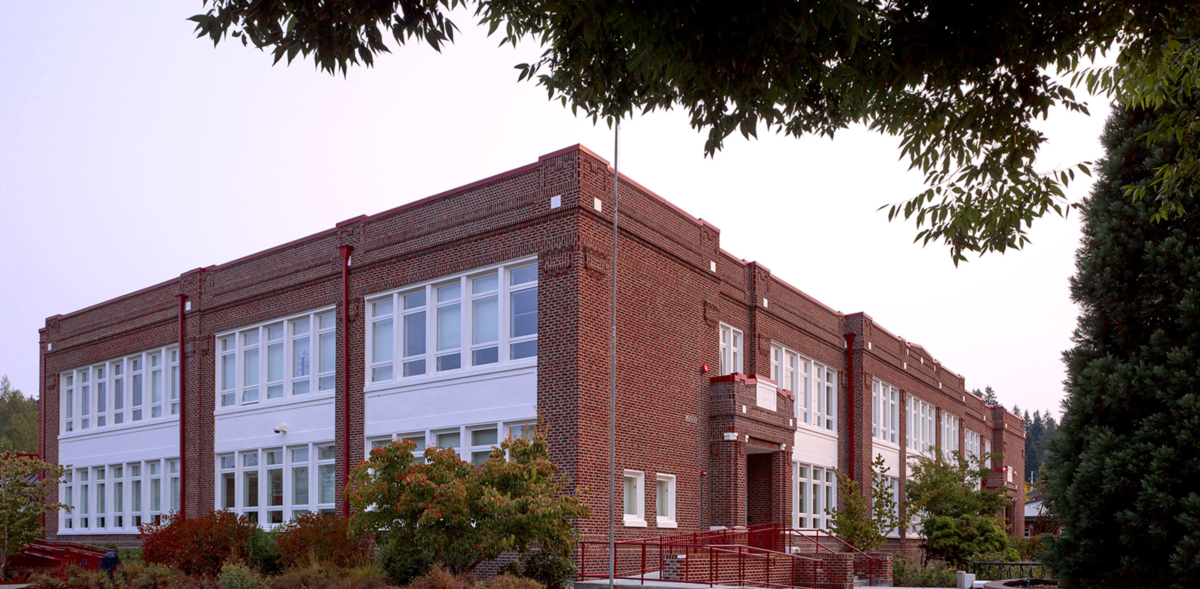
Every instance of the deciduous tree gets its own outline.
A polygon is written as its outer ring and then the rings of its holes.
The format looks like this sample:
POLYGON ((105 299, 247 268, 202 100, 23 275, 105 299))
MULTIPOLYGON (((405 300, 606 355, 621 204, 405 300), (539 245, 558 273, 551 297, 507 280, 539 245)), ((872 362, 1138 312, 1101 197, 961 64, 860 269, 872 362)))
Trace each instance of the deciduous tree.
MULTIPOLYGON (((384 39, 424 41, 440 51, 457 29, 447 13, 457 7, 473 7, 479 20, 506 45, 530 39, 546 48, 539 60, 517 65, 519 79, 535 80, 550 96, 595 119, 622 117, 636 110, 683 108, 694 128, 708 132, 706 151, 713 154, 733 132, 753 137, 762 129, 793 135, 831 135, 855 123, 901 139, 901 157, 925 176, 926 190, 910 199, 887 206, 889 216, 915 220, 918 240, 948 243, 956 264, 970 252, 1001 251, 1026 244, 1029 223, 1050 212, 1066 213, 1064 188, 1084 164, 1053 170, 1036 166, 1037 153, 1047 139, 1035 124, 1056 106, 1085 113, 1087 109, 1054 74, 1079 74, 1075 82, 1107 95, 1154 103, 1179 103, 1180 92, 1196 88, 1200 48, 1183 40, 1200 28, 1200 4, 1176 0, 895 0, 871 2, 771 0, 749 3, 655 0, 580 2, 576 0, 212 0, 210 10, 193 17, 198 35, 218 42, 228 35, 271 52, 276 62, 312 55, 320 70, 345 73, 351 64, 372 65, 377 54, 390 51, 384 39), (1117 48, 1116 66, 1089 71, 1080 66, 1099 52, 1117 48)), ((1161 170, 1159 182, 1185 188, 1200 177, 1195 150, 1189 150, 1178 166, 1161 170)), ((1165 121, 1155 132, 1159 138, 1195 128, 1194 114, 1165 121)), ((1170 199, 1156 203, 1163 215, 1183 212, 1181 204, 1170 199)))
POLYGON ((52 493, 60 484, 65 468, 43 461, 35 456, 13 452, 0 443, 0 579, 5 578, 9 558, 24 552, 29 543, 42 535, 41 515, 54 513, 67 506, 50 500, 52 493))
POLYGON ((587 516, 589 508, 573 495, 562 492, 557 468, 550 459, 544 435, 539 433, 530 439, 509 439, 494 448, 489 459, 478 467, 461 459, 453 448, 427 448, 423 460, 413 457, 414 443, 405 439, 371 451, 369 458, 352 472, 346 495, 355 511, 350 522, 358 533, 372 533, 378 542, 428 554, 455 574, 470 573, 479 564, 496 558, 509 549, 528 557, 535 549, 558 556, 571 555, 576 538, 572 520, 587 516))

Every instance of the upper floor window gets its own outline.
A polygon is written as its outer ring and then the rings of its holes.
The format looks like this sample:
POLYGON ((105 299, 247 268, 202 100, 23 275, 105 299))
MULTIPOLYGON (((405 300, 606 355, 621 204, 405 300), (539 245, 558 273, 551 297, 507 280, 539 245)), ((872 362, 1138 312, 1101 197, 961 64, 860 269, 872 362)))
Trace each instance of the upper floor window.
POLYGON ((837 371, 803 356, 792 350, 777 344, 772 346, 772 377, 782 389, 794 392, 796 399, 794 405, 795 416, 798 423, 836 432, 837 396, 837 371))
POLYGON ((723 376, 735 373, 743 373, 742 353, 743 349, 743 332, 731 326, 721 323, 720 328, 720 375, 723 376))
POLYGON ((61 406, 60 417, 62 434, 154 420, 178 414, 179 385, 177 348, 158 348, 126 357, 99 363, 60 374, 61 406), (165 398, 170 404, 164 405, 165 398))
POLYGON ((335 389, 336 343, 336 313, 330 309, 299 315, 217 335, 217 393, 220 407, 257 404, 261 402, 304 395, 314 391, 331 391, 335 389))
POLYGON ((964 429, 965 453, 972 459, 971 468, 978 466, 975 462, 981 460, 981 437, 978 433, 964 429))
POLYGON ((934 446, 936 410, 934 406, 909 394, 907 399, 908 407, 908 418, 906 426, 906 443, 908 448, 915 452, 927 455, 931 454, 934 446))
POLYGON ((943 452, 947 454, 960 451, 959 436, 959 418, 949 413, 943 411, 942 418, 943 431, 942 432, 942 442, 941 447, 943 452))
POLYGON ((384 383, 412 377, 445 373, 537 358, 538 282, 536 261, 523 261, 489 268, 438 280, 367 299, 369 322, 367 337, 367 383, 384 383))
POLYGON ((891 443, 897 443, 898 435, 898 403, 899 389, 877 379, 873 383, 873 434, 876 439, 891 443))

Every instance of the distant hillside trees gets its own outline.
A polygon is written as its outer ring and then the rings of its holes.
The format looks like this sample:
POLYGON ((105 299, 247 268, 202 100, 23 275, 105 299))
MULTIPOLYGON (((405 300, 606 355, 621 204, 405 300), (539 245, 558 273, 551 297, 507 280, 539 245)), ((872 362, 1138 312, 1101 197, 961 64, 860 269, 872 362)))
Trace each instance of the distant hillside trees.
POLYGON ((20 390, 13 388, 7 376, 0 376, 0 447, 19 453, 38 453, 38 401, 30 397, 26 397, 20 390))
POLYGON ((1045 457, 1050 441, 1058 435, 1058 424, 1050 410, 1040 411, 1036 410, 1032 415, 1026 410, 1022 411, 1019 407, 1014 406, 1014 413, 1024 418, 1025 424, 1025 465, 1024 480, 1028 482, 1038 481, 1040 469, 1045 457))

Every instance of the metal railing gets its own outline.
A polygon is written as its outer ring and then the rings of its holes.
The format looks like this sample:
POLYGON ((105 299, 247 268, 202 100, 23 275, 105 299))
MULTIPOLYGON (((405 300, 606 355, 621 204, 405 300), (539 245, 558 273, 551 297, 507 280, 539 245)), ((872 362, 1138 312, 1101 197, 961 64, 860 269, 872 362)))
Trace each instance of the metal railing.
POLYGON ((1022 578, 1047 578, 1046 568, 1043 564, 1034 562, 1000 562, 972 561, 967 568, 981 580, 992 580, 1022 578))
MULTIPOLYGON (((871 585, 879 581, 883 560, 855 548, 825 530, 799 530, 775 523, 740 528, 713 530, 625 540, 614 543, 615 578, 645 582, 647 578, 704 584, 773 587, 798 587, 807 575, 810 580, 818 568, 819 559, 803 555, 809 547, 812 554, 841 552, 853 554, 856 575, 861 562, 871 585), (839 551, 822 543, 822 537, 832 541, 839 551)), ((580 541, 578 547, 580 580, 608 578, 609 546, 606 541, 580 541)))

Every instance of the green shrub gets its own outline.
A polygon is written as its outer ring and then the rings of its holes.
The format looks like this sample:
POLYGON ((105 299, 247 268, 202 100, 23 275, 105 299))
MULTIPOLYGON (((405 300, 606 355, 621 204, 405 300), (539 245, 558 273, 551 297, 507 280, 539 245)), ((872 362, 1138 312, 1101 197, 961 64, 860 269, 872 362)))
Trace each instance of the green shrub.
POLYGON ((56 577, 39 573, 30 575, 28 589, 66 589, 67 585, 64 581, 56 577))
POLYGON ((994 562, 1021 562, 1021 558, 1018 550, 1014 547, 1010 547, 1001 551, 976 554, 968 560, 971 561, 994 562))
POLYGON ((128 547, 126 548, 118 548, 117 551, 122 564, 123 565, 141 563, 143 562, 143 549, 140 547, 128 547))
POLYGON ((898 553, 893 560, 893 586, 900 587, 957 587, 957 572, 943 563, 933 563, 928 566, 912 563, 898 553))
POLYGON ((540 547, 572 554, 577 534, 570 521, 587 516, 590 510, 583 502, 563 488, 563 480, 550 456, 544 433, 539 432, 530 439, 508 439, 493 449, 488 460, 478 466, 463 460, 455 450, 447 448, 428 448, 419 461, 413 454, 416 445, 411 441, 400 441, 372 450, 367 460, 353 471, 345 493, 354 511, 351 523, 356 533, 370 533, 378 542, 409 546, 403 552, 418 550, 435 554, 445 567, 456 574, 470 574, 478 565, 511 550, 525 556, 540 547))
POLYGON ((249 565, 263 575, 275 575, 282 571, 282 567, 278 544, 274 534, 255 527, 248 539, 246 546, 246 552, 249 565))
POLYGON ((219 575, 219 581, 220 589, 265 589, 265 584, 259 574, 244 564, 240 563, 231 563, 223 565, 219 575))
POLYGON ((430 552, 422 550, 402 541, 392 540, 384 544, 379 550, 378 559, 379 564, 387 578, 393 583, 400 585, 407 585, 415 579, 429 572, 435 561, 434 555, 430 552))
POLYGON ((120 579, 127 589, 175 589, 189 586, 189 580, 186 575, 177 569, 158 564, 151 564, 134 563, 130 564, 123 564, 118 573, 120 579))
POLYGON ((577 571, 577 565, 572 558, 559 552, 543 551, 532 552, 518 560, 503 566, 500 572, 533 580, 546 588, 555 589, 561 589, 571 583, 573 577, 577 571))
POLYGON ((1044 559, 1041 553, 1045 546, 1040 535, 1029 538, 1020 538, 1015 541, 1015 546, 1022 562, 1040 562, 1044 559))
POLYGON ((931 516, 924 519, 922 530, 925 536, 923 546, 932 558, 957 566, 962 566, 978 554, 1012 551, 1013 556, 1017 556, 1016 551, 1012 549, 1007 535, 1002 528, 993 518, 967 513, 957 517, 945 516, 931 516))

